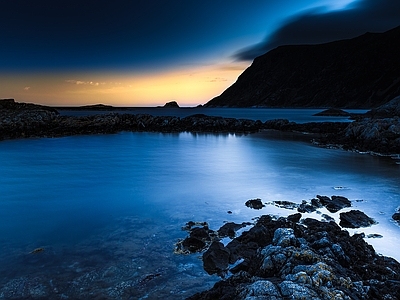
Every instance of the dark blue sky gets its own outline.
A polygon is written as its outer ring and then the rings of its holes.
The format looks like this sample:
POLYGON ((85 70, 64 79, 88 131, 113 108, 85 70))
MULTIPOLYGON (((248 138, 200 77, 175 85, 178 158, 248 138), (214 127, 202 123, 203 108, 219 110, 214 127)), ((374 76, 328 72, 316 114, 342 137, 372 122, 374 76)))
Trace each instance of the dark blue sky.
MULTIPOLYGON (((6 91, 5 95, 14 97, 9 82, 9 74, 13 74, 23 89, 26 97, 33 100, 34 85, 29 82, 29 75, 39 71, 43 79, 55 72, 69 74, 59 79, 63 82, 78 82, 81 87, 86 82, 93 86, 101 86, 101 82, 89 74, 107 73, 136 76, 149 73, 159 73, 179 68, 196 71, 199 67, 219 65, 219 69, 243 70, 255 57, 279 45, 298 43, 315 43, 356 36, 368 31, 384 31, 400 25, 400 0, 250 0, 204 0, 200 1, 180 0, 115 0, 111 1, 91 0, 82 1, 12 0, 0 0, 0 91, 6 91)), ((226 87, 233 83, 231 77, 225 78, 216 73, 209 81, 226 81, 226 87)), ((35 84, 40 85, 35 76, 35 84)))

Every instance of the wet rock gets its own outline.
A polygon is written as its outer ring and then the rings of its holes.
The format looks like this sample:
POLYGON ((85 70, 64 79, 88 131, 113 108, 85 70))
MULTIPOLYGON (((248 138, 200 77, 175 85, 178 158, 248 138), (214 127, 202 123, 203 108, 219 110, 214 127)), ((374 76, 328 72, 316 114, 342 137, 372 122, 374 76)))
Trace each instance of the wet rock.
POLYGON ((217 231, 219 237, 222 238, 227 237, 234 238, 236 234, 236 230, 237 231, 247 225, 245 223, 239 224, 233 222, 229 222, 225 224, 217 231))
POLYGON ((311 213, 315 211, 316 211, 317 207, 313 206, 315 205, 310 204, 305 201, 303 201, 302 204, 299 205, 297 209, 300 213, 311 213))
POLYGON ((298 221, 300 213, 287 218, 276 218, 266 215, 260 217, 254 227, 235 238, 225 247, 220 242, 214 242, 208 253, 210 258, 207 262, 207 267, 210 273, 225 274, 229 268, 229 264, 233 264, 241 258, 242 262, 232 268, 233 275, 227 279, 216 283, 212 289, 194 295, 188 299, 345 299, 398 299, 400 295, 400 264, 393 259, 379 255, 364 240, 363 235, 356 234, 351 237, 347 231, 341 229, 335 222, 323 222, 309 218, 304 219, 301 224, 292 221, 298 221))
POLYGON ((209 248, 203 255, 203 266, 206 272, 211 275, 216 274, 223 276, 229 268, 229 262, 230 252, 221 242, 215 241, 211 243, 209 248))
POLYGON ((400 210, 392 215, 392 219, 395 221, 400 225, 400 210))
POLYGON ((334 213, 346 207, 350 207, 351 205, 351 201, 344 197, 340 196, 333 196, 330 198, 326 196, 322 196, 318 195, 316 196, 322 205, 326 207, 328 211, 334 213))
POLYGON ((197 222, 189 221, 182 229, 189 232, 189 236, 182 240, 177 242, 175 245, 175 253, 182 253, 187 254, 191 253, 200 252, 205 249, 211 242, 213 240, 217 238, 217 233, 209 229, 207 222, 197 222))
POLYGON ((294 210, 294 209, 298 208, 299 205, 296 203, 288 201, 273 201, 273 204, 278 207, 281 208, 294 210))
POLYGON ((287 218, 288 221, 296 223, 299 222, 302 216, 301 213, 297 213, 295 214, 289 215, 287 218))
POLYGON ((254 209, 262 209, 265 205, 262 203, 261 199, 257 199, 259 198, 255 199, 247 200, 245 204, 248 207, 254 209))
POLYGON ((369 217, 364 213, 358 210, 353 210, 344 213, 340 213, 340 221, 339 225, 343 227, 349 228, 353 228, 368 227, 376 223, 373 219, 369 217))

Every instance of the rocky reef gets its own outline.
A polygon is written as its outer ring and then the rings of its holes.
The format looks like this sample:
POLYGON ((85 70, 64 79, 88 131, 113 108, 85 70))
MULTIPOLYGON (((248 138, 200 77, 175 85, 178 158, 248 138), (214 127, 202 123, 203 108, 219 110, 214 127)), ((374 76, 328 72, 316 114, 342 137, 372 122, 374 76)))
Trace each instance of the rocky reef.
MULTIPOLYGON (((332 221, 321 221, 305 217, 300 213, 278 218, 268 215, 259 217, 254 226, 235 237, 235 232, 248 224, 227 223, 216 231, 210 230, 205 222, 196 227, 194 222, 190 223, 189 237, 177 244, 190 252, 202 252, 203 268, 210 274, 217 274, 223 278, 209 290, 199 293, 187 298, 191 300, 204 299, 331 299, 400 299, 400 263, 391 258, 378 255, 371 246, 365 242, 363 233, 351 235, 340 227, 353 227, 354 222, 361 221, 357 226, 370 226, 374 224, 373 220, 360 211, 354 210, 341 214, 341 226, 332 221), (226 236, 223 229, 229 229, 232 240, 225 245, 220 239, 226 236), (190 248, 190 244, 197 239, 204 241, 201 248, 190 248), (195 234, 196 230, 202 235, 195 234), (349 223, 344 224, 343 220, 349 223)), ((309 205, 326 206, 338 201, 340 207, 347 207, 350 200, 340 196, 333 197, 319 196, 309 205), (325 204, 321 203, 320 199, 326 200, 325 204)), ((337 206, 334 211, 341 210, 337 206)))

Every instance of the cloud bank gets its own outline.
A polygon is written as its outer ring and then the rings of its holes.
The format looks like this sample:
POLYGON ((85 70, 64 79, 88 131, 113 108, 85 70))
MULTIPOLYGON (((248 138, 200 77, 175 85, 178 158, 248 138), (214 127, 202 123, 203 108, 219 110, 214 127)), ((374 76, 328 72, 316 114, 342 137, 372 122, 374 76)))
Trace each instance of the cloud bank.
POLYGON ((307 12, 293 17, 286 22, 277 30, 260 43, 240 51, 235 56, 236 59, 245 61, 252 60, 256 57, 265 53, 281 45, 306 44, 315 44, 355 37, 366 32, 383 32, 400 25, 400 0, 358 0, 343 9, 334 11, 327 11, 323 9, 313 10, 307 12))

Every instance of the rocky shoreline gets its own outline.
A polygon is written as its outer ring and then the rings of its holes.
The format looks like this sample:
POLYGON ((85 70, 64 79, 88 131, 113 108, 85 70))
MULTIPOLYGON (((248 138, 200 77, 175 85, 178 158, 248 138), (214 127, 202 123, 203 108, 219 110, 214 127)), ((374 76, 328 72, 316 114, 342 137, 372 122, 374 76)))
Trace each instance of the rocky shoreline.
MULTIPOLYGON (((357 116, 357 120, 351 123, 329 122, 314 122, 299 124, 283 119, 269 120, 265 122, 243 119, 216 117, 197 114, 182 118, 171 116, 154 116, 146 114, 109 113, 86 116, 61 116, 56 109, 40 105, 21 103, 16 102, 12 99, 0 100, 0 140, 33 137, 56 137, 73 135, 114 133, 122 131, 144 132, 219 132, 246 133, 257 132, 261 130, 275 130, 308 134, 315 144, 327 147, 338 147, 347 150, 353 150, 365 152, 374 152, 386 155, 400 155, 400 122, 398 111, 383 110, 389 112, 393 117, 379 117, 378 110, 374 111, 374 116, 357 116)), ((392 104, 394 107, 400 100, 398 96, 392 104)))
POLYGON ((374 251, 373 247, 365 242, 363 233, 351 235, 344 228, 368 227, 375 224, 374 220, 358 210, 352 210, 340 214, 340 227, 330 216, 323 216, 321 221, 303 215, 305 206, 314 210, 325 207, 331 212, 336 212, 351 205, 351 201, 342 196, 318 196, 309 203, 298 205, 290 202, 273 204, 290 207, 297 206, 298 213, 278 218, 268 215, 262 215, 250 229, 237 236, 235 232, 251 223, 236 224, 231 222, 225 224, 218 230, 211 230, 206 223, 189 222, 183 229, 189 233, 188 237, 177 243, 177 253, 191 253, 202 252, 203 268, 210 274, 217 274, 223 278, 210 289, 187 298, 190 300, 225 299, 336 299, 400 299, 400 263, 391 258, 379 255, 374 251), (221 240, 227 237, 232 239, 224 245, 221 240))

